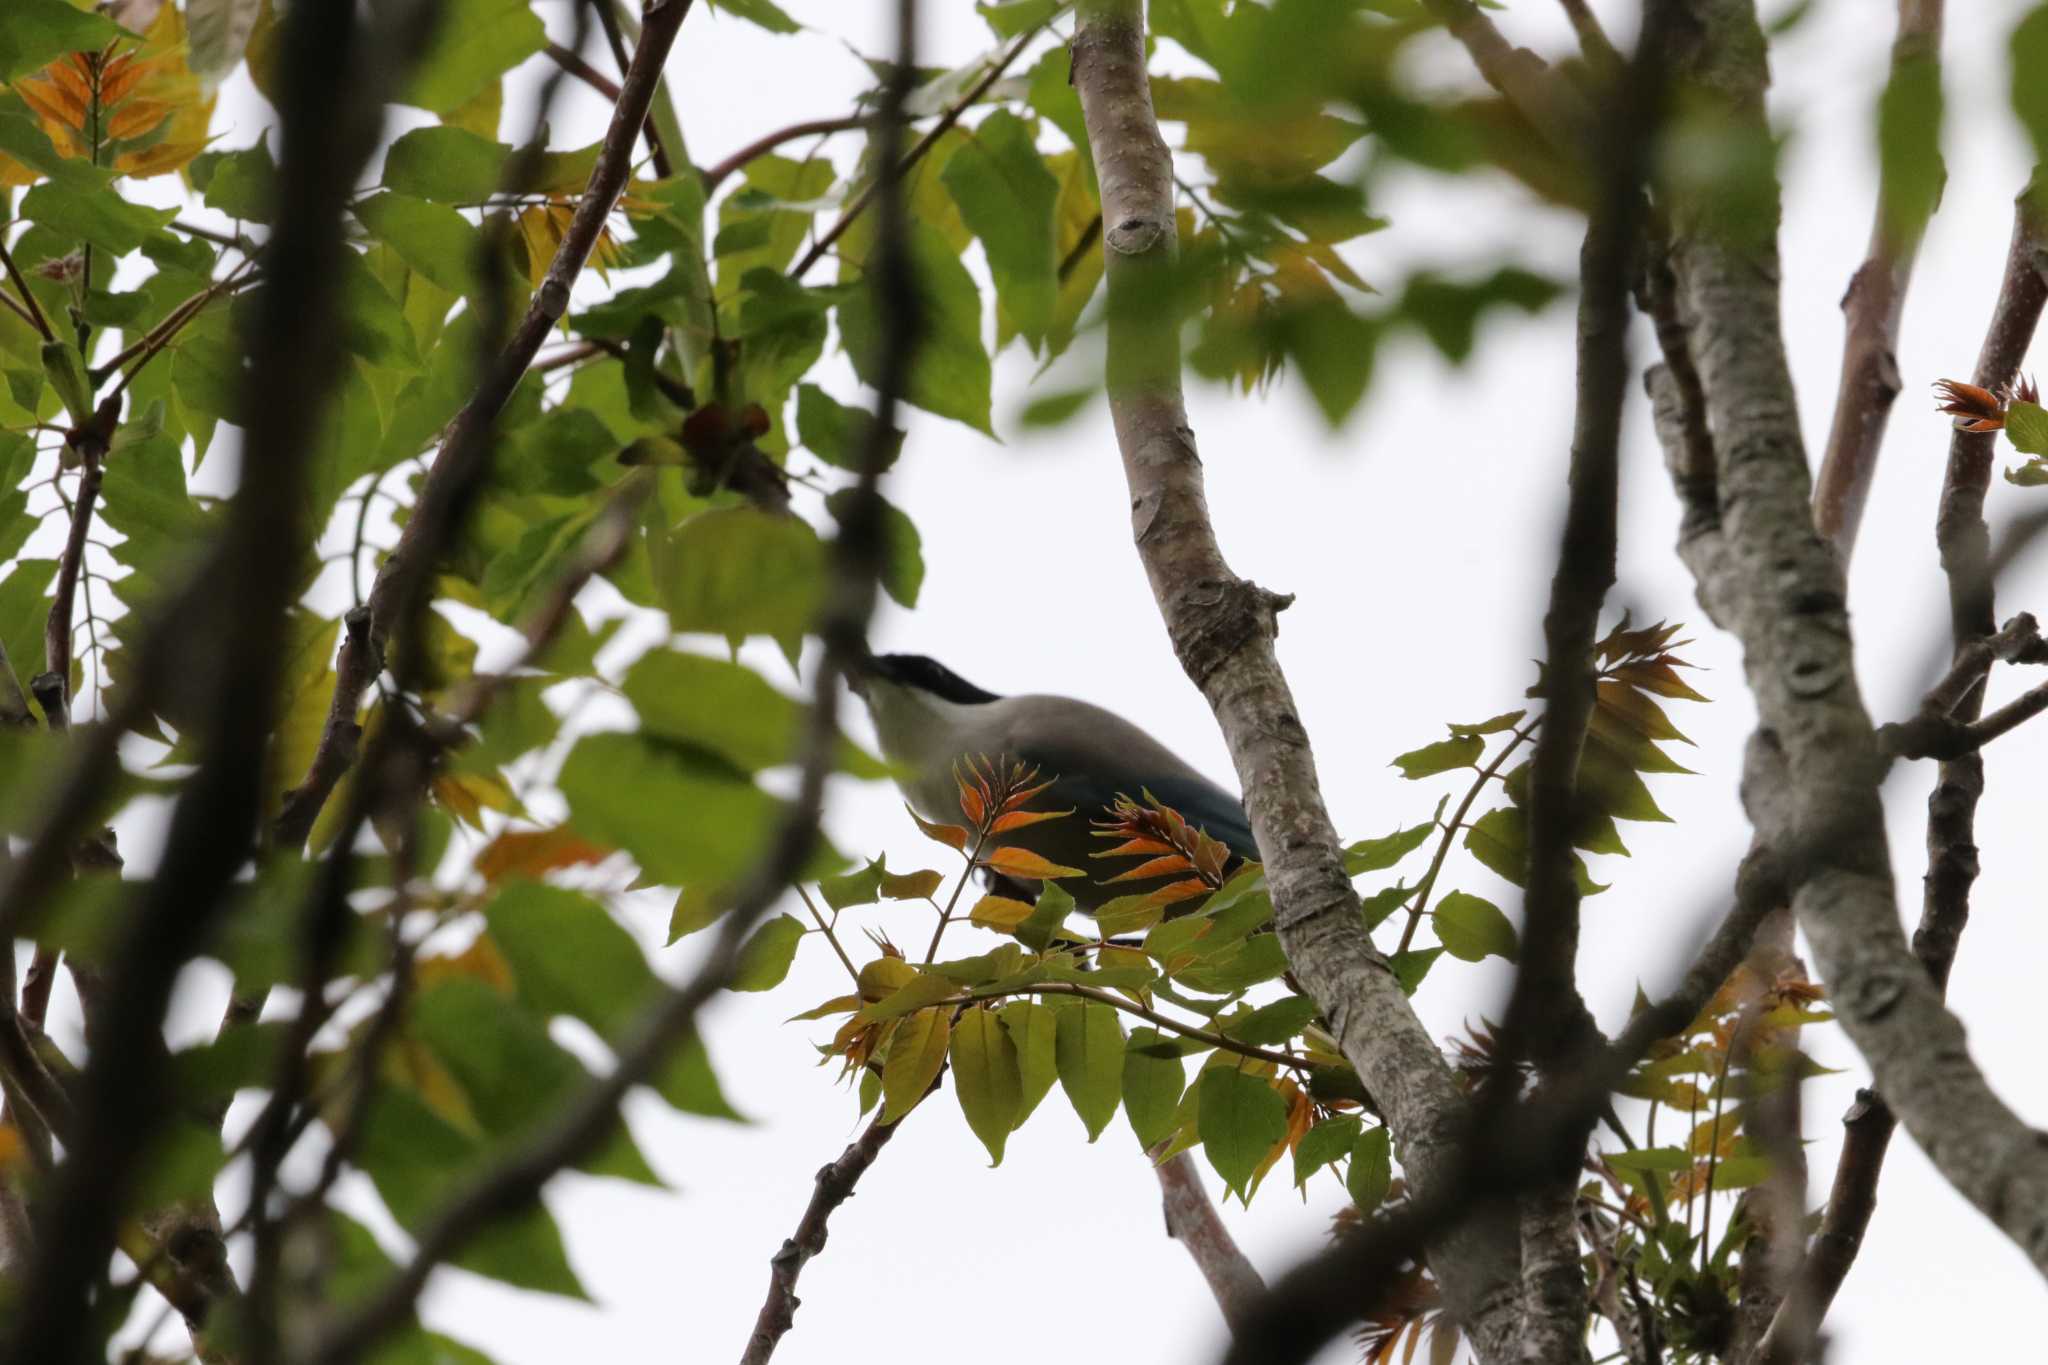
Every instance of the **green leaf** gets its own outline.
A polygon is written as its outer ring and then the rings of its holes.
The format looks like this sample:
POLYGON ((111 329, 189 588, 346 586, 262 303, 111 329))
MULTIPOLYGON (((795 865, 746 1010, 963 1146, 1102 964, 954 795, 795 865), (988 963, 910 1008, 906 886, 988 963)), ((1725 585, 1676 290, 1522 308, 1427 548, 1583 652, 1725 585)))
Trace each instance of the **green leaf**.
POLYGON ((1032 949, 1041 951, 1049 945, 1053 935, 1073 912, 1076 904, 1072 895, 1052 880, 1043 883, 1032 914, 1015 927, 1014 933, 1019 942, 1032 949))
POLYGON ((990 1153, 993 1165, 1000 1165, 1008 1135, 1015 1126, 1022 1103, 1022 1081, 1017 1050, 995 1014, 983 1005, 965 1008, 955 1026, 950 1049, 955 1089, 968 1124, 990 1153))
POLYGON ((0 81, 11 81, 36 71, 58 57, 73 52, 97 50, 121 37, 125 31, 110 20, 60 0, 8 0, 4 15, 0 15, 0 81))
POLYGON ((1340 1158, 1351 1154, 1362 1130, 1362 1121, 1357 1115, 1340 1115, 1315 1124, 1302 1137, 1293 1154, 1293 1169, 1295 1184, 1299 1187, 1318 1171, 1340 1158))
POLYGON ((801 27, 771 0, 714 0, 714 7, 719 11, 731 14, 775 34, 788 34, 800 31, 801 27))
POLYGON ((514 880, 501 886, 484 911, 490 937, 510 965, 519 997, 540 1016, 567 1015, 584 1021, 610 1044, 620 1042, 641 1011, 653 1002, 662 989, 633 936, 598 902, 582 893, 531 881, 514 880))
POLYGON ((478 204, 500 187, 511 147, 457 127, 432 126, 413 130, 400 137, 386 153, 382 182, 384 188, 418 199, 447 204, 478 204))
POLYGON ((2011 69, 2011 104, 2033 145, 2036 160, 2048 162, 2048 80, 2043 79, 2048 73, 2048 5, 2037 5, 2014 28, 2010 41, 2011 69))
POLYGON ((1422 949, 1412 949, 1392 954, 1389 961, 1397 982, 1405 995, 1413 995, 1433 964, 1445 951, 1441 946, 1422 949))
POLYGON ((1197 1129, 1210 1164, 1242 1201, 1247 1198, 1252 1175, 1268 1151, 1285 1137, 1287 1129, 1287 1104, 1266 1080, 1230 1065, 1205 1067, 1199 1081, 1197 1129))
MULTIPOLYGON (((410 1231, 419 1232, 443 1209, 451 1191, 462 1188, 485 1158, 481 1144, 437 1115, 412 1090, 388 1085, 379 1089, 368 1105, 354 1157, 398 1222, 410 1231)), ((524 1288, 581 1298, 588 1297, 568 1262, 559 1230, 543 1204, 535 1204, 526 1210, 494 1221, 452 1258, 453 1265, 524 1288)))
POLYGON ((234 219, 267 224, 273 222, 277 192, 276 167, 265 142, 259 141, 248 149, 218 153, 205 153, 194 162, 196 182, 203 173, 204 203, 234 219))
POLYGON ((1362 899, 1362 908, 1365 928, 1370 932, 1409 900, 1415 889, 1404 882, 1398 882, 1362 899))
MULTIPOLYGON (((920 536, 913 521, 896 505, 878 497, 881 506, 884 553, 881 582, 891 598, 905 608, 914 608, 925 575, 920 536)), ((826 502, 828 512, 841 521, 857 493, 852 489, 840 489, 829 495, 826 502)))
POLYGON ((881 999, 863 1007, 858 1016, 863 1023, 901 1017, 959 994, 961 986, 956 978, 934 968, 918 971, 902 985, 881 999))
POLYGON ((415 66, 402 101, 441 115, 452 114, 487 91, 505 72, 542 50, 547 39, 543 23, 527 0, 449 0, 442 7, 426 52, 415 66))
POLYGON ((1458 735, 1397 756, 1393 761, 1407 779, 1414 780, 1462 768, 1474 767, 1485 747, 1484 741, 1475 735, 1458 735))
POLYGON ((2048 411, 2035 404, 2016 400, 2008 405, 2004 429, 2015 448, 2023 453, 2038 456, 2048 456, 2048 411))
POLYGON ((192 73, 210 86, 218 84, 240 64, 263 7, 263 0, 187 0, 186 19, 189 44, 187 64, 192 73))
POLYGON ((1345 874, 1350 877, 1393 867, 1408 854, 1428 840, 1437 827, 1434 820, 1410 827, 1383 838, 1360 841, 1348 846, 1345 851, 1345 874))
MULTIPOLYGON (((1879 211, 1893 243, 1916 243, 1939 200, 1946 175, 1940 147, 1943 113, 1940 64, 1932 50, 1895 54, 1886 86, 1878 102, 1877 127, 1880 160, 1879 211)), ((2047 72, 2037 67, 2031 77, 2036 85, 2047 72)))
POLYGON ((385 192, 355 203, 355 214, 371 234, 391 247, 406 264, 430 281, 457 295, 475 294, 479 283, 478 268, 482 249, 479 231, 453 208, 409 196, 385 192))
POLYGON ((1018 414, 1018 425, 1028 428, 1040 428, 1057 426, 1066 422, 1099 395, 1099 389, 1088 387, 1044 395, 1029 402, 1018 414))
POLYGON ((1391 1149, 1390 1134, 1383 1125, 1360 1133, 1352 1150, 1346 1186, 1354 1201, 1366 1214, 1375 1211, 1384 1200, 1391 1182, 1391 1149))
POLYGON ((15 562, 0 583, 0 645, 4 645, 6 656, 24 684, 44 668, 43 632, 50 606, 48 590, 57 568, 57 561, 49 559, 20 559, 15 562))
MULTIPOLYGON (((544 1020, 520 1008, 482 980, 452 977, 422 992, 411 1004, 406 1017, 409 1030, 448 1069, 484 1133, 492 1143, 512 1143, 535 1131, 580 1093, 591 1080, 585 1066, 549 1037, 544 1020)), ((596 1151, 576 1165, 578 1170, 659 1186, 659 1180, 623 1126, 596 1151)))
POLYGON ((708 509, 689 518, 671 534, 656 562, 657 585, 675 630, 709 632, 727 636, 769 635, 787 643, 798 639, 812 622, 823 593, 824 551, 814 531, 800 518, 774 515, 749 506, 708 509))
MULTIPOLYGON (((1468 827, 1463 843, 1485 867, 1518 886, 1524 885, 1528 855, 1526 820, 1520 808, 1507 806, 1488 812, 1468 827)), ((1608 888, 1591 880, 1583 860, 1574 856, 1574 875, 1582 895, 1594 895, 1608 888)))
POLYGON ((66 179, 37 182, 20 201, 20 216, 45 227, 66 241, 89 243, 120 257, 137 249, 177 215, 174 209, 156 209, 134 203, 96 180, 66 179))
POLYGON ((1036 352, 1042 345, 1052 321, 1058 288, 1054 225, 1060 182, 1047 170, 1028 125, 1014 113, 1000 109, 986 118, 947 164, 941 178, 967 224, 983 244, 1000 307, 1036 352))
POLYGON ((1235 1019, 1221 1022, 1222 1031, 1228 1036, 1242 1042, 1257 1045, 1272 1045, 1287 1042, 1295 1037, 1317 1017, 1318 1009, 1314 1001, 1306 996, 1291 995, 1259 1008, 1235 1019))
POLYGON ((571 751, 560 773, 559 786, 570 807, 575 828, 584 835, 630 852, 650 879, 665 885, 724 885, 746 871, 771 828, 778 808, 775 800, 722 765, 644 736, 607 732, 583 736, 571 751))
POLYGON ((1155 1029, 1133 1029, 1126 1043, 1122 1072, 1122 1095, 1126 1116, 1142 1147, 1149 1149, 1168 1135, 1185 1087, 1185 1069, 1178 1048, 1155 1029))
POLYGON ((731 990, 754 992, 772 989, 786 977, 805 930, 803 924, 792 915, 782 914, 758 927, 742 948, 730 986, 731 990))
POLYGON ((1059 1010, 1057 1030, 1057 1069, 1062 1086, 1093 1143, 1116 1113, 1123 1088, 1126 1065, 1125 1041, 1114 1007, 1094 1001, 1083 1001, 1079 1007, 1059 1010))
POLYGON ((1063 8, 1061 0, 999 0, 996 4, 978 0, 975 7, 1000 39, 1014 38, 1046 21, 1063 8))
MULTIPOLYGON (((836 467, 857 470, 866 454, 873 426, 873 415, 860 407, 841 404, 814 384, 804 383, 797 387, 797 428, 799 439, 807 450, 836 467)), ((883 470, 893 465, 901 450, 903 433, 893 432, 883 449, 883 470)))
MULTIPOLYGON (((751 669, 738 663, 673 649, 657 649, 643 656, 627 672, 621 684, 647 732, 718 755, 743 772, 751 773, 794 761, 807 707, 777 690, 751 669)), ((838 768, 861 778, 878 779, 888 776, 888 767, 847 741, 841 741, 838 768)))
MULTIPOLYGON (((938 416, 955 419, 993 437, 990 422, 992 367, 982 340, 981 297, 973 279, 936 229, 921 221, 913 221, 909 235, 910 254, 920 293, 922 330, 904 395, 908 401, 938 416)), ((882 369, 883 330, 872 288, 860 290, 839 307, 840 336, 857 373, 864 383, 876 384, 882 369)))
POLYGON ((818 884, 820 893, 830 907, 837 910, 874 903, 879 898, 882 880, 886 874, 884 858, 878 856, 864 867, 844 875, 822 879, 818 884))
POLYGON ((926 1094, 944 1063, 951 1037, 950 1010, 926 1008, 909 1015, 900 1021, 891 1037, 888 1056, 882 1069, 883 1123, 894 1123, 910 1111, 926 1094))
MULTIPOLYGON (((1042 1100, 1056 1079, 1057 1071, 1056 1035, 1058 1011, 1032 1000, 1015 1000, 999 1008, 998 1014, 1018 1054, 1021 1086, 1020 1106, 1017 1123, 1020 1127, 1042 1100)), ((1118 1044, 1120 1050, 1122 1039, 1119 1031, 1118 1044)))
POLYGON ((1458 891, 1452 891, 1440 899, 1431 912, 1434 929, 1447 952, 1462 960, 1476 962, 1490 955, 1498 955, 1512 962, 1518 958, 1518 941, 1515 930, 1503 912, 1487 900, 1458 891))

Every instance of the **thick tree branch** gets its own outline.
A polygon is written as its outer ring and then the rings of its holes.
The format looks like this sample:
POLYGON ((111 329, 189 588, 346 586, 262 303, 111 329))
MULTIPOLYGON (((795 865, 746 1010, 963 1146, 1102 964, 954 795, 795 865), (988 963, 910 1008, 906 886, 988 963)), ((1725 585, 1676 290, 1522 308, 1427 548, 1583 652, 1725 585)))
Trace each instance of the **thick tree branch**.
MULTIPOLYGON (((1983 509, 1995 452, 1996 433, 1953 432, 1936 525, 1937 544, 1948 577, 1954 654, 1951 670, 1929 693, 1919 718, 1970 731, 1982 704, 1984 680, 1994 659, 2028 656, 2037 650, 2038 629, 2024 613, 1993 634, 1993 559, 1983 509)), ((1766 1365, 1795 1365, 1804 1359, 1860 1249, 1876 1204, 1877 1187, 1897 1118, 1879 1091, 1865 1089, 1843 1118, 1844 1142, 1822 1222, 1797 1281, 1760 1343, 1755 1359, 1766 1365)), ((1943 995, 1961 933, 1968 922, 1970 892, 1979 869, 1973 819, 1985 782, 1981 757, 1972 745, 1942 764, 1928 801, 1927 854, 1922 913, 1911 945, 1937 996, 1943 995)), ((2048 298, 2048 243, 2029 194, 2021 194, 2006 266, 1973 377, 1986 388, 2004 383, 2020 366, 2048 298)))
MULTIPOLYGON (((1961 1028, 1900 936, 1877 782, 1882 765, 1856 684, 1840 561, 1813 528, 1806 466, 1778 320, 1775 187, 1769 186, 1771 211, 1759 214, 1753 197, 1677 195, 1674 210, 1674 266, 1720 459, 1721 554, 1705 558, 1701 591, 1715 619, 1738 635, 1762 724, 1753 743, 1743 796, 1759 836, 1779 861, 1840 1019, 1912 1132, 1947 1179, 2048 1273, 2048 1144, 1995 1096, 1969 1057, 1961 1028)), ((1693 32, 1674 45, 1678 68, 1738 134, 1763 140, 1764 42, 1748 0, 1686 0, 1693 32)))
MULTIPOLYGON (((1815 527, 1848 562, 1876 468, 1891 406, 1901 388, 1896 350, 1903 306, 1925 223, 1934 204, 1908 204, 1895 159, 1883 158, 1872 232, 1865 260, 1852 277, 1841 304, 1845 319, 1845 345, 1833 419, 1815 490, 1815 527)), ((1895 92, 1937 82, 1944 0, 1898 0, 1898 23, 1891 57, 1890 86, 1895 92)))
POLYGON ((357 702, 381 668, 385 649, 397 624, 411 615, 460 512, 487 468, 495 419, 568 306, 571 285, 586 262, 631 173, 633 149, 677 33, 692 0, 671 0, 649 12, 592 174, 567 231, 526 314, 464 408, 450 424, 397 543, 376 577, 359 637, 354 621, 337 667, 335 692, 307 779, 287 795, 275 825, 275 840, 283 847, 301 847, 338 780, 354 759, 357 702))
MULTIPOLYGON (((1363 928, 1337 836, 1324 806, 1306 736, 1271 644, 1283 599, 1237 577, 1225 563, 1208 517, 1201 469, 1181 398, 1176 317, 1171 316, 1176 251, 1170 156, 1157 128, 1144 61, 1144 26, 1138 0, 1093 0, 1083 6, 1073 49, 1073 72, 1101 185, 1108 296, 1111 412, 1130 490, 1134 538, 1177 656, 1213 709, 1230 747, 1276 905, 1276 930, 1297 976, 1331 1022, 1342 1049, 1390 1120, 1409 1179, 1423 1192, 1435 1191, 1454 1171, 1465 1097, 1363 928)), ((1453 1311, 1479 1342, 1483 1359, 1503 1359, 1514 1330, 1517 1250, 1510 1225, 1498 1219, 1445 1234, 1431 1258, 1453 1311)))

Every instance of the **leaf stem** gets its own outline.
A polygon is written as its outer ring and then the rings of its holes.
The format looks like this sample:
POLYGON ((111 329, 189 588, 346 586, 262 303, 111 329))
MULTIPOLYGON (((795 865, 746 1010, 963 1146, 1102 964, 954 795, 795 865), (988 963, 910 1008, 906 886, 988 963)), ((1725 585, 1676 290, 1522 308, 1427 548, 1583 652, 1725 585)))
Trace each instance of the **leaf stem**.
POLYGON ((1495 776, 1508 757, 1531 736, 1541 723, 1541 716, 1516 731, 1506 746, 1479 772, 1443 831, 1430 867, 1418 887, 1416 901, 1397 947, 1397 954, 1409 949, 1455 834, 1463 825, 1464 819, 1485 784, 1495 776))
POLYGON ((796 883, 795 888, 810 914, 855 983, 859 985, 859 973, 849 956, 801 883, 796 883))
POLYGON ((4 236, 0 236, 0 264, 19 293, 21 302, 25 317, 35 328, 45 342, 54 342, 56 338, 34 295, 30 290, 4 240, 4 236))
POLYGON ((967 854, 967 864, 941 912, 940 918, 928 948, 924 961, 927 965, 933 961, 942 936, 951 918, 961 893, 979 862, 979 858, 987 839, 987 830, 977 831, 976 843, 972 851, 967 854))

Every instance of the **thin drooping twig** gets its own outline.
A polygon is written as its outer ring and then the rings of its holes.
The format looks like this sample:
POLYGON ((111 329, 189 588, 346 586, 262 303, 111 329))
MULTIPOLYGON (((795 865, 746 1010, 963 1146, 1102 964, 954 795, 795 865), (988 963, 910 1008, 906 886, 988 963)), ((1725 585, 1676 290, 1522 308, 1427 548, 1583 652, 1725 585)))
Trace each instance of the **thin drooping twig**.
MULTIPOLYGON (((992 61, 987 72, 945 110, 927 133, 902 156, 895 170, 899 177, 907 174, 974 103, 985 94, 1050 22, 1052 16, 1048 15, 1024 33, 999 57, 992 61)), ((858 193, 830 226, 788 272, 789 278, 799 280, 818 262, 871 203, 881 182, 879 176, 858 193)))
POLYGON ((283 21, 280 42, 282 132, 277 224, 266 249, 267 290, 252 335, 245 460, 219 548, 210 558, 212 592, 190 600, 184 664, 193 696, 204 699, 190 732, 202 759, 173 812, 160 865, 133 898, 111 961, 98 1038, 79 1088, 76 1134, 38 1217, 36 1255, 6 1337, 7 1359, 65 1362, 79 1358, 92 1331, 89 1293, 106 1269, 117 1225, 145 1148, 170 1103, 160 1027, 173 982, 227 905, 230 881, 245 863, 262 807, 262 774, 278 696, 284 624, 306 535, 300 523, 309 450, 341 364, 340 283, 344 201, 381 127, 383 95, 418 46, 417 10, 388 11, 378 18, 406 38, 371 58, 353 6, 296 6, 283 21))
POLYGON ((839 1157, 816 1172, 814 1192, 794 1232, 771 1258, 770 1288, 741 1356, 739 1365, 766 1365, 783 1336, 791 1329, 799 1302, 794 1291, 806 1263, 825 1249, 830 1215, 853 1194, 855 1186, 896 1131, 898 1123, 885 1123, 878 1115, 839 1157))
MULTIPOLYGON (((309 1365, 345 1365, 392 1330, 408 1315, 432 1271, 497 1219, 530 1206, 553 1175, 596 1148, 618 1124, 618 1105, 630 1088, 650 1075, 675 1046, 695 1033, 698 1010, 733 978, 750 931, 807 861, 816 844, 826 785, 838 739, 839 681, 861 656, 884 556, 884 528, 878 482, 922 326, 897 193, 885 194, 873 276, 884 341, 875 415, 854 494, 845 507, 826 567, 826 599, 817 629, 824 646, 805 732, 798 788, 763 855, 736 893, 704 961, 691 981, 666 993, 621 1037, 612 1071, 592 1083, 539 1132, 469 1182, 417 1234, 415 1252, 400 1269, 326 1326, 305 1357, 309 1365)), ((658 12, 648 19, 627 90, 657 35, 658 12)))
MULTIPOLYGON (((1815 524, 1845 562, 1849 560, 1876 469, 1891 406, 1901 388, 1896 355, 1902 310, 1932 199, 1909 203, 1903 177, 1929 178, 1930 168, 1888 156, 1882 159, 1874 220, 1866 258, 1854 273, 1841 303, 1846 325, 1843 361, 1831 428, 1815 487, 1815 524)), ((1887 98, 1903 102, 1913 90, 1937 89, 1944 0, 1898 0, 1897 30, 1892 50, 1887 98)), ((1928 118, 1925 109, 1892 117, 1928 118)))
POLYGON ((1160 1187, 1167 1235, 1182 1244, 1204 1278, 1228 1326, 1234 1331, 1247 1323, 1253 1310, 1266 1293, 1265 1281, 1234 1241, 1221 1219, 1190 1152, 1182 1152, 1153 1167, 1160 1187))
MULTIPOLYGON (((1459 1166, 1453 1142, 1466 1103, 1449 1068, 1364 931, 1336 833, 1320 795, 1312 754, 1271 643, 1283 598, 1236 577, 1224 560, 1207 513, 1202 473, 1180 391, 1172 165, 1151 102, 1138 0, 1102 0, 1084 7, 1073 47, 1073 73, 1102 190, 1108 307, 1109 402, 1129 488, 1135 541, 1177 656, 1214 711, 1228 742, 1272 889, 1276 928, 1293 970, 1332 1025, 1342 1050, 1389 1119, 1404 1168, 1425 1199, 1459 1166)), ((1444 1289, 1454 1312, 1496 1356, 1514 1331, 1516 1249, 1511 1226, 1496 1217, 1482 1226, 1458 1227, 1440 1245, 1444 1289)))
POLYGON ((550 40, 544 47, 546 54, 564 70, 577 77, 609 101, 616 101, 620 95, 619 86, 608 77, 587 62, 576 52, 550 40))
MULTIPOLYGON (((1952 435, 1936 527, 1938 548, 1948 577, 1954 665, 1929 698, 1949 722, 1967 727, 1979 713, 1996 640, 1990 538, 1982 512, 1995 456, 1996 434, 1955 430, 1952 435)), ((1897 1118, 1881 1093, 1866 1088, 1843 1117, 1844 1139, 1824 1215, 1798 1279, 1760 1343, 1755 1359, 1767 1365, 1794 1365, 1804 1359, 1858 1253, 1876 1204, 1877 1187, 1897 1118)), ((1970 892, 1979 869, 1973 818, 1985 784, 1981 756, 1972 748, 1943 763, 1928 801, 1927 872, 1913 950, 1939 995, 1944 992, 1961 933, 1968 921, 1970 892)), ((2048 298, 2048 242, 2029 195, 2018 200, 2013 234, 1997 299, 1973 374, 1986 388, 2003 383, 2019 368, 2048 298)))
MULTIPOLYGON (((1691 557, 1709 613, 1739 638, 1761 725, 1751 743, 1742 795, 1759 837, 1781 863, 1793 906, 1843 1025, 1899 1114, 1946 1179, 2048 1274, 2048 1144, 1995 1094, 1969 1056, 1961 1026, 1899 932, 1878 782, 1881 764, 1856 681, 1841 561, 1813 529, 1807 468, 1779 324, 1775 178, 1761 170, 1743 203, 1679 187, 1674 197, 1673 261, 1720 459, 1721 526, 1716 551, 1691 557)), ((1763 105, 1765 44, 1748 0, 1684 0, 1691 40, 1674 44, 1674 59, 1693 88, 1747 137, 1768 137, 1763 105)))
POLYGON ((874 119, 866 114, 803 121, 775 130, 756 139, 702 172, 703 187, 707 198, 725 180, 759 157, 788 142, 810 136, 865 129, 874 126, 874 119))
POLYGON ((690 0, 672 0, 649 13, 589 181, 561 243, 526 314, 465 406, 450 424, 419 491, 417 501, 371 590, 359 640, 353 623, 337 664, 334 695, 306 778, 286 796, 275 824, 275 841, 284 848, 302 845, 339 779, 352 763, 359 735, 355 717, 358 700, 380 670, 386 646, 397 624, 410 616, 457 513, 482 474, 489 455, 494 420, 569 304, 571 283, 584 266, 631 173, 633 149, 677 32, 690 9, 690 0))

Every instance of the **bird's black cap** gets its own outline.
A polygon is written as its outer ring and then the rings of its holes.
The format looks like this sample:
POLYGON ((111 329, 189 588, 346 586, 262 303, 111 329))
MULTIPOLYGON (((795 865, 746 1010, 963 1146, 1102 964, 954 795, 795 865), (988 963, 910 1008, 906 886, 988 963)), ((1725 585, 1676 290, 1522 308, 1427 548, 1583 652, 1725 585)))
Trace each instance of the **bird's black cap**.
POLYGON ((906 654, 869 655, 863 665, 863 671, 899 685, 926 691, 947 701, 962 704, 981 704, 1000 700, 998 695, 975 686, 928 656, 906 654))

